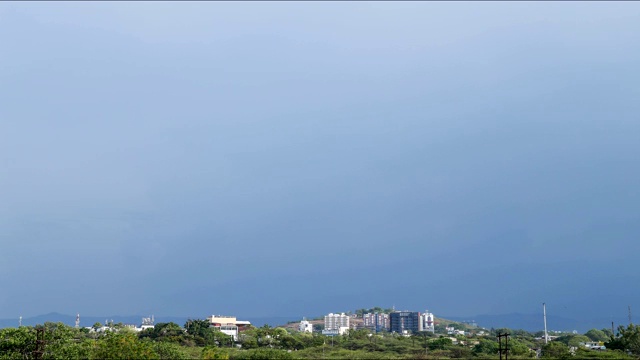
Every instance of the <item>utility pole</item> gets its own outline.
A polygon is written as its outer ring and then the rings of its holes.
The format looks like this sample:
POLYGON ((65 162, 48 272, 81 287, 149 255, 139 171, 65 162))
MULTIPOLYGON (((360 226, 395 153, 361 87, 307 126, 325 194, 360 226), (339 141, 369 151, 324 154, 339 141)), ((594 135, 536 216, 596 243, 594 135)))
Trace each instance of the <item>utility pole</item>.
POLYGON ((632 325, 632 316, 631 307, 629 304, 628 309, 629 326, 630 325, 632 325))
POLYGON ((33 351, 33 355, 34 359, 39 360, 43 358, 45 343, 45 329, 44 327, 40 327, 36 329, 36 349, 37 350, 33 351))
POLYGON ((546 315, 546 303, 543 303, 543 314, 544 324, 544 328, 545 344, 549 343, 548 342, 547 324, 546 315))
POLYGON ((508 360, 508 349, 509 351, 508 344, 509 334, 507 333, 499 333, 497 337, 498 337, 499 345, 499 350, 500 360, 504 359, 503 358, 503 354, 505 355, 504 360, 508 360), (502 338, 505 338, 504 344, 504 348, 503 346, 503 342, 502 338))

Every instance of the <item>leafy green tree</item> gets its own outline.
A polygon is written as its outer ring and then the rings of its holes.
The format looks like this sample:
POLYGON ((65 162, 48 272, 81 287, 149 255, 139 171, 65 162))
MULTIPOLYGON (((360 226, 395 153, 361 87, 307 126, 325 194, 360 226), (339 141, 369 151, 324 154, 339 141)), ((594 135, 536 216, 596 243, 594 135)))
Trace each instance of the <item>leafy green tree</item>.
POLYGON ((210 329, 210 324, 208 320, 195 319, 195 320, 190 319, 184 324, 184 328, 188 334, 196 336, 200 336, 204 337, 207 330, 210 329))
POLYGON ((457 358, 467 359, 471 357, 472 357, 472 350, 465 346, 460 345, 458 346, 453 346, 449 348, 450 357, 459 359, 457 358))
POLYGON ((152 346, 152 343, 148 341, 140 341, 134 334, 128 333, 109 332, 102 338, 98 342, 96 347, 93 352, 92 358, 99 359, 159 359, 152 346))
POLYGON ((561 342, 570 347, 578 347, 581 343, 590 342, 591 340, 590 338, 584 335, 571 334, 567 334, 559 337, 553 341, 561 342))
POLYGON ((478 344, 474 346, 472 351, 475 355, 479 356, 488 355, 496 355, 499 351, 499 347, 497 342, 489 340, 480 339, 478 344))
POLYGON ((559 359, 567 359, 571 357, 571 354, 567 345, 561 342, 553 341, 546 344, 542 347, 542 358, 559 359))
POLYGON ((207 346, 202 350, 201 359, 206 360, 228 360, 229 358, 229 353, 225 350, 218 348, 207 346))
POLYGON ((614 336, 614 333, 610 330, 612 329, 604 328, 600 330, 607 336, 607 340, 610 336, 614 336))
POLYGON ((427 344, 429 350, 443 350, 447 348, 453 344, 452 340, 450 338, 446 337, 441 337, 439 338, 430 340, 427 344))
POLYGON ((41 327, 44 331, 44 340, 46 344, 44 358, 63 359, 85 359, 89 357, 93 347, 91 341, 86 338, 86 333, 60 322, 56 323, 50 322, 45 322, 45 324, 36 326, 36 329, 41 327))
POLYGON ((626 327, 623 326, 619 326, 618 333, 616 337, 611 336, 609 341, 604 344, 609 349, 616 350, 620 350, 627 351, 634 355, 639 356, 640 354, 640 325, 635 325, 631 324, 626 327))
POLYGON ((158 323, 153 327, 140 332, 139 336, 141 339, 148 338, 152 340, 161 341, 165 341, 177 343, 181 343, 185 338, 186 333, 183 330, 178 324, 171 322, 167 323, 158 323))
POLYGON ((535 352, 532 351, 522 340, 516 339, 509 339, 508 346, 509 354, 516 356, 527 357, 531 357, 535 356, 535 352))
POLYGON ((609 336, 607 336, 607 334, 601 330, 595 329, 591 329, 585 333, 585 337, 586 336, 592 341, 598 341, 596 342, 604 341, 608 340, 609 336))
POLYGON ((19 328, 10 328, 0 329, 0 358, 5 359, 28 359, 36 348, 35 346, 36 342, 36 333, 34 328, 23 326, 19 328))
POLYGON ((158 355, 159 359, 164 360, 186 360, 190 358, 182 351, 182 347, 176 344, 167 342, 153 342, 153 348, 154 352, 158 355))

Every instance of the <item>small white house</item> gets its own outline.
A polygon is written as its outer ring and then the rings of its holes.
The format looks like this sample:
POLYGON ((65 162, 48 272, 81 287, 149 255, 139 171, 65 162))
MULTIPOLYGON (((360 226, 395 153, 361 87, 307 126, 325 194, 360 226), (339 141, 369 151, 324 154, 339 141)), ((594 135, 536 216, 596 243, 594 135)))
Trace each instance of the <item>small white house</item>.
POLYGON ((300 332, 305 332, 312 333, 313 331, 313 326, 310 322, 305 319, 301 321, 298 328, 300 332))

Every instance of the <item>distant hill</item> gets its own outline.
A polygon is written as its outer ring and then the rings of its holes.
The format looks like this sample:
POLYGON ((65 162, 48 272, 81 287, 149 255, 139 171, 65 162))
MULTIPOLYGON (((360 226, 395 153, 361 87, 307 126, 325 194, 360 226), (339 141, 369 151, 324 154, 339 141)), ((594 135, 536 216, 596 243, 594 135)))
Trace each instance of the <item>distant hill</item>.
MULTIPOLYGON (((543 314, 530 314, 512 313, 510 314, 486 314, 473 317, 467 317, 447 316, 447 318, 459 321, 475 320, 478 326, 486 328, 499 328, 522 329, 531 332, 536 332, 544 329, 543 314)), ((612 319, 600 318, 590 318, 583 320, 561 317, 559 316, 547 315, 547 326, 549 331, 555 330, 558 331, 571 331, 576 330, 582 333, 594 328, 599 329, 606 328, 610 328, 612 319)), ((613 319, 616 327, 620 324, 626 324, 628 319, 613 319)))
MULTIPOLYGON (((513 313, 509 314, 486 314, 468 317, 453 316, 435 317, 436 324, 447 326, 452 323, 462 323, 474 321, 480 327, 489 329, 494 328, 501 328, 520 329, 532 332, 540 331, 544 329, 543 318, 543 314, 532 314, 513 313)), ((547 319, 548 331, 571 331, 576 330, 582 334, 593 328, 600 329, 605 328, 610 329, 612 319, 600 318, 590 318, 586 320, 580 320, 558 316, 548 315, 547 319)), ((278 326, 298 329, 299 317, 297 321, 289 323, 280 322, 278 326)), ((628 319, 619 318, 613 319, 616 329, 619 324, 623 325, 628 323, 628 319)), ((309 320, 313 324, 324 324, 323 320, 309 320)), ((352 319, 351 322, 362 322, 362 319, 352 319)))

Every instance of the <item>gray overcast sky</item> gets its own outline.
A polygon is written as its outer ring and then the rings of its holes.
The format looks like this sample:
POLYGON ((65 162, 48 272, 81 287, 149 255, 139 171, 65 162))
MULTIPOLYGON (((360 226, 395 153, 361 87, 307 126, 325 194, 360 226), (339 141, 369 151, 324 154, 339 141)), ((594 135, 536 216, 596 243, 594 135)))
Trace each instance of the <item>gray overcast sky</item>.
POLYGON ((0 12, 0 317, 30 316, 52 311, 70 314, 160 314, 204 317, 214 312, 241 316, 314 315, 375 305, 455 315, 538 311, 543 300, 573 317, 624 313, 628 304, 640 306, 638 262, 640 226, 640 121, 640 3, 580 2, 555 3, 317 2, 103 2, 2 2, 0 12))

